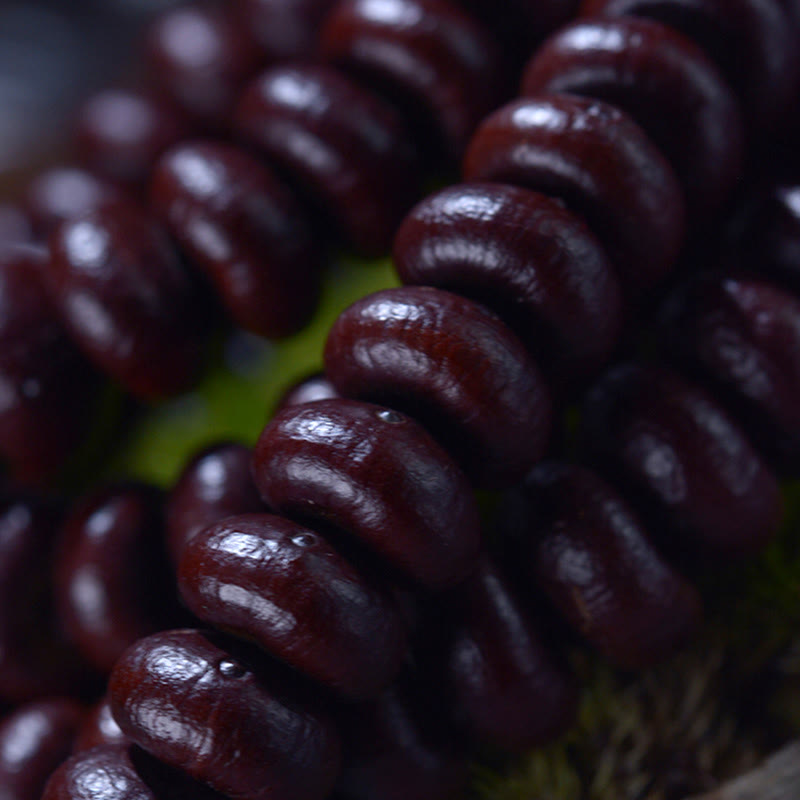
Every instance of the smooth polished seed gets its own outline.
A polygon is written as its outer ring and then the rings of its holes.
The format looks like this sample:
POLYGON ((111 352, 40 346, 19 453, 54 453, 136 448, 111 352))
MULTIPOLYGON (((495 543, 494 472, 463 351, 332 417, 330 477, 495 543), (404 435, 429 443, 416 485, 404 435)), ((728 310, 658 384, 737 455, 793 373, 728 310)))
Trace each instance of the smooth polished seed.
POLYGON ((203 529, 227 517, 241 514, 262 512, 266 510, 253 481, 250 468, 252 453, 251 449, 236 443, 218 443, 203 449, 188 462, 170 493, 166 504, 166 520, 169 551, 174 563, 178 564, 184 547, 203 529))
POLYGON ((670 162, 682 184, 690 225, 695 229, 707 224, 720 213, 741 176, 743 157, 743 125, 737 100, 716 67, 694 43, 666 25, 646 19, 621 18, 577 21, 559 30, 536 53, 527 67, 523 81, 523 94, 527 96, 557 92, 597 98, 624 110, 641 126, 670 162))
POLYGON ((472 19, 454 4, 440 0, 394 0, 389 4, 366 0, 344 0, 336 5, 327 19, 322 35, 323 56, 398 105, 411 122, 420 150, 444 155, 457 164, 478 122, 505 98, 501 81, 503 64, 496 44, 472 19))
POLYGON ((247 514, 228 518, 200 532, 184 547, 179 570, 179 588, 185 604, 204 622, 252 641, 311 678, 354 700, 374 696, 398 674, 407 647, 402 617, 387 594, 376 583, 365 578, 322 537, 289 520, 268 514, 247 514))
POLYGON ((129 744, 129 740, 122 732, 112 715, 108 696, 104 695, 87 714, 84 718, 72 750, 77 753, 103 746, 123 746, 129 744))
POLYGON ((695 589, 668 565, 653 545, 635 514, 615 490, 590 471, 573 465, 549 462, 536 467, 520 488, 507 497, 503 507, 504 525, 514 544, 516 565, 535 582, 572 626, 614 663, 626 669, 642 669, 666 660, 689 641, 700 625, 701 601, 695 589))
POLYGON ((592 390, 585 401, 582 427, 584 443, 598 469, 611 476, 645 518, 654 534, 659 533, 661 545, 673 552, 690 553, 713 559, 743 557, 761 551, 775 535, 782 517, 782 502, 777 480, 738 427, 710 395, 670 370, 649 365, 625 364, 610 371, 592 390))
POLYGON ((227 677, 218 667, 232 657, 216 644, 214 639, 197 631, 183 630, 156 634, 133 645, 116 665, 109 684, 113 715, 125 733, 152 756, 235 800, 323 800, 331 789, 339 767, 339 739, 331 723, 321 715, 296 706, 284 699, 281 687, 266 682, 244 664, 247 674, 242 677, 227 677))
POLYGON ((433 286, 462 295, 491 308, 516 333, 555 383, 561 386, 584 380, 603 365, 616 343, 622 323, 621 295, 618 280, 600 243, 580 219, 557 202, 528 190, 506 185, 479 183, 456 185, 433 194, 417 205, 405 220, 395 239, 394 260, 398 275, 405 284, 433 286))
POLYGON ((427 287, 409 287, 379 291, 353 304, 338 317, 329 333, 324 356, 326 373, 341 395, 400 409, 421 421, 479 485, 507 486, 521 477, 543 454, 550 433, 551 405, 548 389, 524 347, 499 319, 484 308, 458 295, 427 287))
POLYGON ((212 142, 193 142, 174 147, 156 164, 150 187, 151 206, 194 265, 205 271, 222 303, 237 324, 248 331, 269 338, 280 338, 293 334, 307 325, 316 309, 320 287, 322 254, 303 210, 290 192, 256 159, 239 149, 212 142))
POLYGON ((295 383, 287 389, 278 404, 277 411, 292 406, 315 401, 336 398, 340 396, 327 377, 321 373, 316 373, 295 383))
POLYGON ((176 623, 177 605, 172 576, 167 566, 161 494, 149 485, 131 483, 109 485, 92 491, 76 504, 64 522, 56 571, 56 589, 60 613, 70 635, 86 658, 100 671, 107 673, 124 650, 139 638, 176 623))
POLYGON ((489 116, 481 125, 469 146, 463 171, 467 180, 485 180, 522 186, 559 199, 585 219, 593 233, 603 242, 629 294, 635 295, 654 286, 670 272, 684 242, 685 218, 682 192, 672 169, 639 126, 625 113, 601 101, 565 95, 553 95, 515 101, 489 116))
POLYGON ((360 255, 382 256, 388 249, 397 226, 419 192, 420 175, 417 157, 402 120, 388 104, 329 67, 310 65, 275 67, 262 74, 244 92, 236 112, 237 132, 311 199, 319 211, 360 255))
POLYGON ((116 205, 61 224, 51 238, 52 255, 46 271, 46 284, 72 337, 97 365, 143 399, 155 399, 185 390, 196 377, 203 360, 209 318, 202 296, 166 238, 145 213, 132 205, 116 205))
POLYGON ((267 505, 277 512, 313 524, 315 520, 332 525, 386 559, 411 578, 427 586, 438 587, 462 580, 474 567, 479 541, 479 523, 474 497, 465 476, 448 456, 420 426, 405 416, 401 422, 387 422, 380 418, 381 407, 339 398, 284 409, 264 428, 256 448, 253 464, 254 479, 267 505))

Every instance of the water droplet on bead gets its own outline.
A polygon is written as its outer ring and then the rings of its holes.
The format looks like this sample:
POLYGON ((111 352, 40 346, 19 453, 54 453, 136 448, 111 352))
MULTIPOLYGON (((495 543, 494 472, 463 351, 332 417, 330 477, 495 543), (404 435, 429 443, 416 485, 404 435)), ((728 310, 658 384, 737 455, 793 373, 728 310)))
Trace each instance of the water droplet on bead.
POLYGON ((377 412, 378 418, 385 422, 392 424, 398 424, 402 422, 404 418, 401 414, 392 410, 386 409, 377 412))
POLYGON ((293 543, 299 547, 311 547, 317 542, 317 538, 314 534, 308 533, 300 533, 293 536, 291 540, 293 543))
POLYGON ((218 668, 219 672, 225 677, 234 679, 243 677, 247 674, 247 670, 239 663, 229 660, 224 660, 219 663, 218 668))

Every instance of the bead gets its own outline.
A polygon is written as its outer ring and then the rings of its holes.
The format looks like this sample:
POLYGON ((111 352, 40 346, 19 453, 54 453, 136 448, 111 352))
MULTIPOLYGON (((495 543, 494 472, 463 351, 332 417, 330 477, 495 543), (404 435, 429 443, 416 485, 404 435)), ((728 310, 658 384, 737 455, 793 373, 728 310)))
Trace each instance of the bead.
POLYGON ((160 230, 137 208, 128 205, 98 210, 79 219, 62 223, 51 239, 52 255, 46 275, 48 287, 73 338, 97 365, 141 398, 153 399, 183 391, 195 378, 203 359, 203 347, 207 322, 199 292, 160 230))
POLYGON ((37 485, 53 478, 88 435, 97 405, 99 382, 96 374, 70 341, 43 286, 42 277, 46 262, 46 252, 41 248, 28 245, 10 245, 0 252, 0 384, 3 388, 0 406, 0 457, 13 478, 22 484, 37 485))
POLYGON ((714 65, 694 43, 667 26, 650 20, 625 17, 574 22, 558 31, 539 49, 527 67, 523 82, 523 94, 570 93, 603 100, 625 111, 641 126, 670 162, 682 184, 689 220, 694 229, 707 224, 719 214, 741 175, 743 157, 743 128, 737 101, 714 65))
POLYGON ((319 33, 325 18, 335 4, 336 0, 250 0, 240 0, 239 12, 244 23, 256 41, 265 58, 271 62, 283 62, 292 60, 313 58, 317 54, 319 33))
POLYGON ((402 121, 388 105, 331 69, 323 66, 298 65, 275 68, 264 73, 247 88, 238 105, 235 122, 238 133, 311 198, 319 210, 359 254, 369 256, 385 255, 397 226, 418 193, 419 176, 417 160, 402 121))
POLYGON ((440 191, 419 203, 404 221, 394 242, 394 263, 404 284, 433 286, 463 295, 492 309, 515 332, 557 385, 583 380, 601 367, 616 343, 623 319, 618 281, 599 242, 580 220, 557 202, 528 190, 497 184, 460 184, 440 191))
POLYGON ((444 602, 443 622, 438 634, 439 641, 432 644, 439 670, 434 673, 448 700, 450 711, 462 730, 478 744, 521 753, 556 739, 573 724, 577 711, 577 688, 571 675, 554 659, 505 578, 493 563, 484 557, 475 573, 444 602))
POLYGON ((229 128, 229 115, 243 86, 258 70, 263 60, 248 30, 230 9, 209 7, 196 4, 172 9, 161 14, 150 27, 145 40, 145 65, 151 83, 155 89, 166 92, 173 102, 202 125, 213 130, 229 128))
POLYGON ((455 163, 459 160, 472 133, 481 119, 504 99, 501 86, 501 58, 495 44, 474 21, 456 6, 442 0, 393 0, 387 3, 374 0, 341 0, 328 17, 322 35, 322 55, 402 108, 406 117, 411 120, 420 149, 438 157, 442 154, 455 163))
POLYGON ((71 752, 72 743, 84 712, 82 708, 72 701, 64 699, 50 699, 36 702, 20 707, 0 721, 0 789, 4 800, 39 800, 50 775, 71 752))
POLYGON ((689 641, 698 628, 701 614, 700 598, 694 588, 662 559, 634 513, 614 490, 591 471, 568 464, 550 462, 539 465, 503 505, 506 527, 514 538, 517 564, 579 633, 586 638, 607 658, 625 669, 643 669, 666 660, 689 641))
POLYGON ((109 685, 113 714, 125 734, 154 757, 229 797, 252 800, 324 800, 333 783, 339 766, 339 739, 330 722, 323 716, 291 704, 247 666, 233 677, 226 676, 220 667, 233 659, 207 636, 197 631, 184 630, 156 634, 132 646, 115 666, 109 685))
POLYGON ((85 717, 79 730, 73 749, 75 753, 81 752, 102 746, 124 746, 130 743, 121 730, 112 716, 109 699, 106 695, 91 709, 85 717))
POLYGON ((371 698, 388 685, 400 670, 406 647, 404 628, 398 609, 378 586, 361 575, 321 536, 291 521, 268 514, 249 514, 227 518, 199 533, 184 548, 180 564, 179 583, 181 595, 188 608, 204 622, 255 643, 318 682, 351 699, 371 698))
POLYGON ((373 702, 343 706, 336 715, 343 735, 343 769, 336 786, 336 797, 343 800, 406 800, 412 796, 415 800, 450 800, 464 796, 467 782, 467 766, 465 757, 455 749, 451 734, 442 723, 438 705, 417 676, 407 671, 373 702))
POLYGON ((92 491, 77 502, 64 522, 56 571, 56 588, 59 610, 69 633, 83 654, 98 670, 107 673, 124 650, 139 638, 174 625, 177 609, 176 598, 172 587, 173 577, 167 568, 160 492, 146 485, 145 484, 111 484, 92 491))
POLYGON ((252 451, 243 445, 231 443, 219 443, 210 446, 197 453, 186 465, 169 495, 166 508, 166 519, 169 551, 174 563, 178 565, 183 548, 203 529, 229 516, 266 511, 265 507, 252 480, 250 466, 252 451))
POLYGON ((319 295, 321 255, 305 215, 294 198, 261 163, 241 150, 210 142, 196 142, 176 146, 156 164, 151 184, 151 206, 194 265, 204 270, 225 307, 238 325, 250 332, 270 338, 280 338, 293 334, 307 325, 314 313, 319 295))
POLYGON ((278 411, 291 406, 322 400, 338 398, 339 394, 325 375, 321 373, 316 373, 295 383, 287 389, 278 404, 278 411))
POLYGON ((168 148, 187 135, 187 126, 182 116, 170 105, 154 95, 142 91, 119 88, 103 90, 91 96, 78 111, 75 136, 79 160, 89 169, 110 181, 136 188, 143 187, 157 158, 168 148))
POLYGON ((123 193, 112 184, 82 169, 74 167, 55 167, 40 173, 29 183, 24 196, 24 206, 31 218, 35 232, 40 239, 46 239, 53 230, 63 221, 78 218, 124 201, 123 193))
POLYGON ((797 88, 797 57, 795 35, 785 13, 776 0, 584 0, 581 11, 584 16, 636 16, 654 19, 674 28, 695 41, 717 63, 724 75, 740 96, 744 107, 744 118, 754 135, 762 137, 771 130, 793 101, 797 88))
POLYGON ((689 283, 673 297, 664 311, 659 338, 662 349, 681 368, 707 384, 774 464, 794 476, 800 468, 800 301, 786 292, 762 280, 739 277, 708 276, 689 283))
POLYGON ((349 400, 328 400, 282 410, 264 429, 256 447, 253 465, 253 476, 264 501, 274 512, 301 519, 312 526, 314 519, 333 526, 368 547, 411 578, 429 587, 439 587, 462 580, 473 568, 479 540, 479 522, 474 498, 465 477, 442 449, 415 422, 400 413, 349 400))
POLYGON ((562 95, 515 101, 489 116, 478 129, 466 155, 464 173, 467 180, 488 180, 523 186, 562 199, 571 210, 585 218, 591 230, 602 240, 631 295, 651 288, 671 270, 683 243, 684 217, 682 194, 673 171, 640 128, 626 114, 600 101, 562 95))
POLYGON ((688 553, 714 559, 738 558, 758 552, 772 539, 781 521, 781 499, 777 481, 733 421, 708 393, 668 370, 647 365, 625 364, 611 370, 588 395, 583 413, 583 442, 602 473, 611 475, 672 553, 677 548, 685 559, 688 553))
POLYGON ((478 485, 508 486, 523 475, 544 453, 550 429, 551 413, 549 393, 538 370, 522 346, 498 318, 479 305, 451 293, 427 287, 410 287, 379 291, 353 304, 337 318, 329 333, 324 355, 325 369, 335 387, 344 396, 398 408, 419 419, 478 485))

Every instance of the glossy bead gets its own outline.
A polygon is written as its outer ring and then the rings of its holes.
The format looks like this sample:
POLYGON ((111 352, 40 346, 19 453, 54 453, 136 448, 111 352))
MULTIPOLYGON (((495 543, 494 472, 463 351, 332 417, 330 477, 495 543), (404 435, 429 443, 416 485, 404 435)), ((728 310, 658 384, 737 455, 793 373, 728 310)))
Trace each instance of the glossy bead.
POLYGON ((99 385, 98 376, 70 341, 45 290, 42 279, 47 257, 44 249, 30 245, 10 245, 0 251, 0 441, 0 457, 14 480, 24 484, 39 484, 53 478, 88 435, 96 408, 99 385))
POLYGON ((168 148, 187 135, 187 126, 183 117, 170 105, 154 95, 142 91, 119 88, 103 90, 91 96, 78 111, 75 136, 79 159, 87 168, 111 181, 135 188, 143 187, 157 158, 168 148))
POLYGON ((389 3, 372 0, 341 0, 328 17, 322 35, 322 54, 328 59, 397 104, 412 121, 420 149, 444 155, 455 162, 460 158, 472 133, 481 119, 504 99, 501 86, 501 57, 495 44, 471 18, 446 0, 393 0, 389 3))
POLYGON ((450 712, 461 727, 477 744, 521 753, 554 740, 573 724, 577 711, 577 688, 571 675, 555 660, 504 576, 493 563, 484 557, 475 573, 444 602, 445 611, 439 641, 433 645, 438 668, 436 679, 448 699, 450 712))
POLYGON ((47 281, 50 291, 73 338, 96 364, 141 398, 153 399, 183 391, 194 380, 202 362, 207 322, 198 289, 179 261, 168 241, 145 214, 132 206, 117 206, 112 209, 100 209, 79 219, 62 223, 51 238, 52 255, 47 272, 47 281))
POLYGON ((103 179, 85 170, 75 167, 55 167, 40 173, 29 183, 24 196, 24 206, 31 218, 37 237, 44 239, 63 221, 78 218, 124 201, 123 193, 117 187, 103 179))
POLYGON ((306 193, 349 244, 361 254, 375 256, 385 254, 398 224, 418 193, 419 175, 417 160, 402 121, 388 105, 330 68, 310 65, 277 67, 264 73, 247 88, 238 106, 236 120, 237 131, 279 170, 290 178, 306 193))
POLYGON ((152 84, 158 91, 163 91, 186 113, 211 129, 229 128, 229 117, 241 88, 258 70, 263 60, 248 30, 230 9, 195 4, 164 11, 151 26, 145 39, 145 66, 152 84))
POLYGON ((450 732, 442 722, 439 708, 418 677, 407 671, 373 702, 343 706, 336 717, 342 728, 343 746, 343 769, 336 786, 336 797, 345 800, 406 800, 412 796, 415 800, 453 800, 465 795, 467 779, 467 765, 465 757, 455 749, 450 732))
POLYGON ((308 676, 350 699, 361 699, 376 695, 398 674, 406 649, 403 623, 398 610, 384 592, 354 569, 323 537, 291 521, 268 514, 249 514, 230 517, 202 531, 184 546, 179 573, 179 588, 185 604, 204 622, 253 642, 308 676))
POLYGON ((166 507, 166 519, 169 551, 174 563, 178 565, 184 546, 205 528, 229 516, 265 511, 266 509, 252 480, 250 466, 252 452, 250 448, 234 443, 218 443, 203 449, 187 463, 169 495, 166 507))
POLYGON ((129 741, 117 724, 112 715, 108 697, 104 696, 85 716, 81 725, 72 751, 76 753, 102 746, 128 746, 129 741))
POLYGON ((99 746, 77 754, 63 763, 48 782, 42 800, 179 800, 227 800, 223 796, 175 771, 160 764, 138 748, 128 744, 99 746))
POLYGON ((673 297, 664 312, 659 340, 663 351, 680 366, 711 387, 727 405, 734 417, 771 459, 785 471, 796 474, 800 468, 800 301, 788 293, 762 280, 739 277, 710 276, 689 283, 673 297))
POLYGON ((177 611, 171 575, 167 568, 160 492, 147 485, 131 483, 107 485, 91 492, 76 503, 64 523, 56 568, 56 589, 60 613, 71 636, 87 659, 100 671, 108 672, 122 652, 136 640, 157 630, 162 630, 174 624, 177 611))
POLYGON ((778 482, 737 426, 709 394, 669 370, 647 365, 625 364, 608 372, 587 397, 583 417, 583 440, 599 469, 626 491, 626 497, 642 511, 654 533, 658 532, 667 549, 716 559, 741 557, 761 551, 779 528, 782 511, 778 482))
POLYGON ((370 548, 413 579, 433 588, 462 580, 474 566, 479 539, 477 506, 466 478, 448 456, 421 427, 403 414, 381 407, 349 400, 329 400, 284 409, 266 426, 257 444, 253 464, 253 476, 265 502, 276 512, 312 523, 316 520, 332 525, 370 548))
POLYGON ((763 136, 789 108, 797 89, 797 52, 793 29, 779 3, 774 0, 584 0, 581 11, 585 16, 636 16, 654 19, 672 27, 697 42, 718 65, 727 79, 740 95, 744 106, 745 120, 756 135, 763 136))
POLYGON ((222 303, 239 326, 250 332, 270 338, 281 338, 296 332, 308 324, 315 310, 319 294, 321 253, 304 212, 290 192, 257 160, 241 150, 210 142, 193 142, 175 147, 157 163, 151 182, 151 206, 194 265, 205 271, 222 303))
POLYGON ((21 207, 3 201, 0 205, 0 247, 19 244, 30 243, 33 238, 32 222, 29 217, 21 207))
POLYGON ((619 283, 599 242, 581 220, 557 202, 527 190, 499 184, 461 184, 441 190, 418 204, 405 220, 395 239, 394 260, 398 275, 405 284, 433 286, 463 295, 492 309, 515 332, 558 385, 582 380, 598 369, 608 357, 617 341, 622 319, 619 283))
POLYGON ((272 62, 282 62, 299 59, 310 59, 317 55, 319 33, 325 18, 335 4, 336 0, 250 0, 239 0, 239 12, 244 23, 256 41, 265 58, 272 62))
POLYGON ((39 701, 20 707, 0 721, 0 789, 4 800, 40 800, 45 784, 52 773, 70 754, 74 738, 84 712, 82 708, 72 701, 64 699, 51 699, 39 701))
POLYGON ((523 94, 530 96, 554 92, 575 94, 600 99, 620 108, 636 121, 665 155, 682 183, 690 223, 695 228, 706 224, 722 210, 740 176, 743 157, 743 128, 737 101, 715 66, 695 44, 666 25, 644 19, 621 18, 578 21, 559 30, 537 52, 527 67, 523 82, 523 94))
POLYGON ((480 485, 509 485, 522 476, 543 454, 550 430, 551 408, 549 393, 535 364, 505 325, 485 308, 454 294, 429 287, 410 287, 380 291, 358 301, 338 316, 329 333, 324 356, 326 372, 341 395, 397 408, 419 419, 464 468, 468 475, 480 485))
POLYGON ((516 564, 534 581, 566 619, 607 658, 625 669, 642 669, 664 661, 689 641, 699 626, 702 605, 695 589, 668 565, 654 547, 638 519, 617 492, 589 470, 577 466, 552 462, 538 466, 505 502, 503 511, 519 557, 516 564))
POLYGON ((340 396, 328 378, 323 373, 316 373, 293 384, 286 390, 278 404, 277 411, 288 407, 318 400, 334 399, 340 396))
POLYGON ((472 141, 465 160, 464 173, 467 180, 487 180, 523 186, 563 200, 570 209, 585 218, 592 231, 604 243, 629 292, 634 294, 651 288, 670 271, 682 246, 684 233, 684 210, 681 190, 674 173, 644 133, 626 114, 603 102, 564 95, 554 95, 533 99, 522 99, 507 105, 484 120, 472 141))
POLYGON ((283 698, 280 689, 261 680, 246 663, 236 660, 207 636, 197 631, 185 630, 157 634, 141 641, 128 650, 113 670, 109 687, 113 713, 123 731, 154 757, 230 797, 252 800, 324 800, 333 783, 339 766, 339 738, 330 722, 319 714, 294 705, 283 698))
POLYGON ((15 704, 46 696, 79 694, 86 690, 93 677, 68 640, 57 617, 51 574, 59 517, 50 504, 32 498, 19 497, 11 499, 6 498, 0 506, 0 647, 0 699, 15 704))

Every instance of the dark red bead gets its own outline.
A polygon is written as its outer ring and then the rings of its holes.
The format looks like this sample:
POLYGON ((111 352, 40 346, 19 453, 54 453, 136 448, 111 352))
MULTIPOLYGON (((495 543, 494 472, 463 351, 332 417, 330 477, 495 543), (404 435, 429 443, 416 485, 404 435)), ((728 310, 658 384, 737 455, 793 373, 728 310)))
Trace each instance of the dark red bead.
POLYGON ((436 680, 448 699, 451 713, 462 729, 479 744, 521 753, 556 739, 573 724, 577 711, 578 689, 570 673, 554 658, 506 579, 494 564, 484 557, 476 573, 443 602, 445 609, 439 642, 433 645, 438 669, 436 680))
POLYGON ((455 162, 460 158, 472 133, 481 119, 504 99, 501 84, 502 66, 500 54, 495 44, 471 18, 446 0, 394 0, 390 4, 369 0, 343 0, 336 5, 326 21, 322 36, 322 53, 328 59, 397 104, 412 123, 420 149, 444 155, 455 162))
POLYGON ((170 554, 175 564, 179 563, 183 547, 203 529, 227 517, 247 513, 255 513, 266 510, 252 479, 250 466, 252 455, 251 449, 239 444, 221 443, 204 448, 187 463, 170 493, 166 508, 167 537, 170 554))
POLYGON ((253 642, 303 673, 349 699, 362 699, 374 696, 397 676, 405 654, 405 633, 401 615, 388 596, 375 583, 366 579, 317 533, 288 520, 268 514, 249 514, 228 518, 200 532, 184 548, 180 563, 179 586, 184 603, 204 622, 253 642))
POLYGON ((193 4, 163 12, 150 27, 145 42, 145 63, 151 84, 159 91, 163 91, 187 114, 211 129, 228 129, 230 115, 242 87, 258 70, 264 61, 248 29, 230 8, 193 4))
POLYGON ((512 534, 519 557, 516 565, 535 581, 570 624, 614 663, 628 669, 641 669, 662 662, 687 643, 698 628, 701 614, 700 598, 694 588, 664 561, 634 513, 611 487, 590 471, 570 464, 547 463, 537 467, 505 504, 506 529, 512 534))
POLYGON ((94 678, 68 640, 58 618, 52 583, 52 571, 59 516, 49 504, 30 498, 5 499, 0 508, 0 660, 0 699, 15 704, 46 696, 81 694, 94 678))
POLYGON ((659 533, 665 546, 685 559, 688 553, 716 559, 742 557, 759 551, 771 540, 780 525, 782 510, 778 482, 741 431, 709 394, 670 371, 647 365, 624 364, 609 372, 589 394, 583 410, 583 440, 600 470, 613 476, 630 501, 642 511, 653 533, 659 533))
POLYGON ((374 702, 342 706, 336 718, 342 727, 343 745, 343 769, 336 786, 336 797, 342 800, 422 800, 453 800, 464 796, 467 782, 467 765, 465 757, 455 749, 451 732, 444 725, 430 687, 424 686, 418 676, 406 672, 374 702))
POLYGON ((497 317, 483 307, 457 295, 428 287, 409 287, 376 292, 350 306, 336 320, 329 333, 324 355, 326 372, 341 395, 397 408, 419 419, 478 484, 493 486, 509 485, 523 475, 542 455, 548 442, 551 418, 550 396, 538 370, 518 340, 497 317))
POLYGON ((661 326, 660 345, 669 357, 715 391, 715 395, 725 401, 732 414, 753 439, 782 470, 795 474, 800 470, 800 300, 771 284, 757 279, 715 276, 690 282, 672 298, 665 310, 661 326))
POLYGON ((55 167, 40 173, 29 183, 24 196, 24 205, 32 221, 36 235, 43 240, 63 221, 74 219, 125 201, 124 195, 117 187, 103 179, 83 169, 75 167, 55 167))
POLYGON ((72 750, 76 753, 102 746, 123 746, 128 745, 129 741, 117 724, 112 715, 109 698, 105 696, 85 715, 72 750))
POLYGON ((169 104, 154 95, 139 90, 121 89, 107 89, 92 95, 79 110, 76 125, 76 147, 80 161, 93 172, 109 180, 134 188, 144 187, 157 158, 169 147, 187 135, 187 124, 181 114, 169 104))
POLYGON ((489 116, 480 127, 470 145, 463 170, 467 180, 487 180, 523 186, 563 200, 571 210, 584 217, 595 235, 604 243, 630 294, 651 288, 670 271, 682 247, 684 235, 684 211, 682 193, 675 174, 643 131, 626 114, 600 101, 565 95, 517 100, 489 116))
POLYGON ((672 27, 697 42, 718 65, 728 80, 741 96, 746 122, 753 133, 763 137, 790 107, 797 89, 797 73, 798 65, 795 32, 778 0, 583 0, 582 13, 587 16, 636 16, 654 19, 672 27))
POLYGON ((211 638, 197 631, 184 630, 161 633, 140 641, 126 652, 113 671, 109 687, 114 717, 127 735, 152 756, 231 797, 252 800, 324 800, 332 786, 339 768, 339 738, 328 719, 285 700, 280 687, 264 682, 250 667, 218 647, 211 638))
POLYGON ((319 33, 325 18, 337 0, 246 0, 239 0, 239 12, 243 21, 256 41, 265 58, 270 61, 279 62, 298 59, 312 59, 317 55, 319 33))
POLYGON ((317 373, 301 380, 288 388, 279 402, 277 410, 300 404, 322 400, 338 398, 339 394, 325 375, 321 373, 317 373))
POLYGON ((266 426, 257 444, 253 465, 254 478, 264 500, 274 511, 312 523, 316 520, 331 525, 369 547, 412 578, 433 588, 462 580, 474 566, 479 540, 479 523, 475 501, 466 478, 451 459, 422 428, 403 414, 377 406, 342 399, 323 401, 284 409, 266 426))
POLYGON ((143 212, 133 206, 124 205, 101 209, 79 219, 62 223, 51 238, 52 255, 47 272, 48 287, 72 336, 96 364, 141 398, 153 399, 183 391, 195 379, 202 361, 208 320, 199 291, 164 235, 143 212))
POLYGON ((322 259, 319 246, 302 209, 289 191, 258 161, 243 151, 211 142, 193 142, 173 148, 157 163, 151 182, 151 205, 193 264, 204 270, 213 284, 222 303, 239 326, 250 332, 270 338, 280 338, 293 334, 307 325, 315 311, 319 295, 322 259))
POLYGON ((161 494, 145 484, 111 484, 94 490, 77 502, 64 522, 56 572, 56 587, 60 613, 71 636, 87 659, 99 670, 107 673, 124 650, 139 638, 174 625, 177 611, 172 575, 167 567, 161 494))
POLYGON ((84 710, 71 700, 61 699, 40 700, 21 707, 0 721, 0 790, 4 800, 39 800, 49 777, 70 753, 84 710))
POLYGON ((0 456, 14 480, 27 484, 38 484, 53 478, 88 435, 98 403, 99 380, 97 375, 70 341, 44 288, 43 279, 47 255, 43 249, 29 245, 10 245, 0 251, 0 382, 3 388, 0 403, 0 456))
POLYGON ((690 224, 696 228, 705 224, 722 210, 740 176, 743 157, 743 128, 737 101, 715 66, 694 43, 667 26, 650 20, 623 17, 618 19, 597 19, 575 22, 556 33, 539 49, 527 67, 523 84, 523 94, 530 96, 554 92, 575 94, 600 99, 624 110, 642 127, 671 163, 682 183, 690 224))
POLYGON ((401 118, 384 102, 328 67, 307 65, 274 68, 264 73, 247 88, 238 106, 235 123, 239 133, 312 199, 322 213, 360 254, 378 256, 387 251, 397 226, 417 195, 420 177, 417 159, 401 118))
POLYGON ((490 307, 517 334, 555 382, 561 385, 584 379, 603 365, 615 344, 623 321, 619 283, 599 242, 580 219, 553 200, 528 190, 497 184, 462 184, 439 191, 416 206, 398 231, 394 247, 394 264, 403 283, 433 286, 454 292, 490 307))

